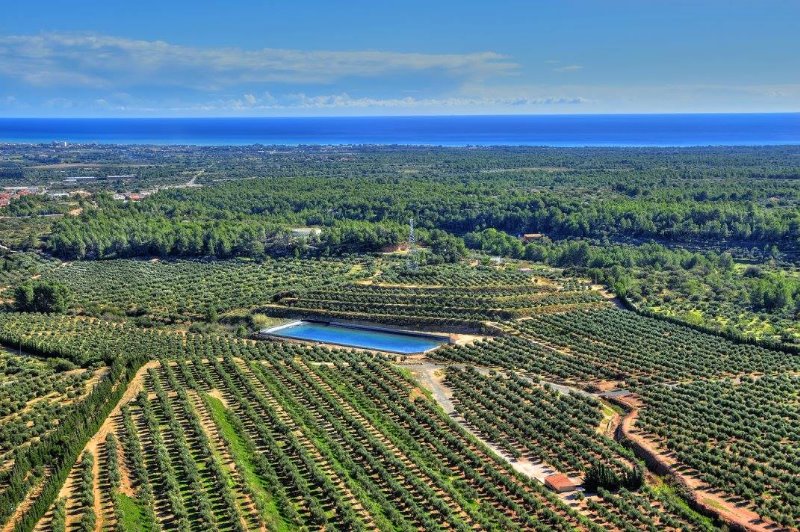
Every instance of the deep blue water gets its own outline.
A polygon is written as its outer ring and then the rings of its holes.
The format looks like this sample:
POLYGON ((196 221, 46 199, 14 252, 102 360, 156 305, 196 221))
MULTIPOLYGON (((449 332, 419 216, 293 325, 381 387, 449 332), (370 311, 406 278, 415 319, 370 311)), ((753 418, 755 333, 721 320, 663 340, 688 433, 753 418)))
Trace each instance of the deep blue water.
POLYGON ((40 143, 54 141, 80 143, 235 145, 264 144, 296 145, 301 144, 418 144, 451 146, 482 145, 603 146, 683 146, 800 144, 800 113, 784 114, 594 115, 456 116, 406 117, 248 118, 130 119, 34 119, 0 118, 0 142, 40 143))
POLYGON ((444 341, 432 337, 416 336, 406 334, 356 328, 309 322, 298 322, 300 323, 269 332, 273 335, 294 339, 306 340, 369 349, 406 354, 421 353, 442 345, 444 341))

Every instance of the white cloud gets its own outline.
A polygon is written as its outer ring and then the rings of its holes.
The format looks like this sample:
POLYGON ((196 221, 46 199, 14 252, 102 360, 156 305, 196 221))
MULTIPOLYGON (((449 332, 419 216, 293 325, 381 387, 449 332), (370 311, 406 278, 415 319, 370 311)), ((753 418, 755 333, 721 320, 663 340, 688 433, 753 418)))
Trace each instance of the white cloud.
POLYGON ((584 97, 540 97, 518 96, 511 97, 489 96, 462 96, 419 98, 410 96, 382 98, 374 97, 353 97, 346 93, 311 95, 303 93, 295 93, 278 96, 266 93, 262 96, 247 94, 240 98, 207 102, 196 104, 172 106, 169 110, 176 113, 187 112, 263 112, 272 113, 304 111, 325 111, 370 110, 378 112, 424 112, 452 110, 462 112, 470 110, 487 111, 503 108, 522 110, 526 107, 530 108, 546 106, 571 106, 584 104, 590 102, 584 97))
POLYGON ((61 110, 70 109, 75 107, 75 102, 71 99, 60 97, 57 97, 46 100, 43 105, 47 108, 58 109, 63 109, 61 110))
MULTIPOLYGON (((554 85, 520 83, 491 87, 478 83, 461 85, 459 93, 476 99, 485 98, 512 99, 522 94, 530 98, 546 98, 551 95, 560 95, 565 98, 580 97, 583 104, 579 110, 563 106, 558 109, 547 109, 551 112, 614 113, 750 112, 800 112, 800 84, 768 84, 746 85, 722 84, 643 84, 618 85, 565 83, 554 85)), ((566 74, 563 79, 572 79, 566 74)))
POLYGON ((563 73, 574 72, 583 69, 583 65, 565 65, 567 66, 557 67, 553 69, 554 72, 563 73))
POLYGON ((16 98, 0 98, 5 116, 62 115, 109 116, 293 116, 480 114, 566 113, 626 112, 631 113, 672 112, 800 112, 800 84, 738 86, 734 85, 605 85, 571 84, 548 85, 518 84, 491 85, 477 81, 462 84, 453 90, 434 93, 425 90, 412 92, 401 88, 389 93, 360 89, 357 94, 336 86, 320 89, 286 87, 281 92, 245 90, 235 87, 213 94, 195 94, 189 99, 181 92, 170 94, 111 90, 82 95, 68 92, 44 95, 16 93, 16 98))
POLYGON ((461 54, 435 54, 374 51, 340 51, 279 49, 203 48, 182 46, 160 41, 136 40, 103 35, 50 33, 38 35, 0 36, 0 75, 36 86, 67 86, 107 88, 148 85, 171 86, 200 89, 216 89, 246 83, 299 83, 322 84, 349 77, 375 77, 401 73, 422 72, 459 79, 477 79, 513 73, 518 67, 504 56, 490 51, 461 54))
POLYGON ((310 96, 303 94, 291 95, 281 107, 314 108, 440 108, 465 107, 487 108, 501 106, 557 105, 562 104, 572 105, 585 103, 585 99, 581 98, 548 97, 544 98, 518 97, 511 98, 489 97, 472 98, 468 97, 424 98, 407 97, 401 98, 353 98, 345 93, 332 95, 310 96))

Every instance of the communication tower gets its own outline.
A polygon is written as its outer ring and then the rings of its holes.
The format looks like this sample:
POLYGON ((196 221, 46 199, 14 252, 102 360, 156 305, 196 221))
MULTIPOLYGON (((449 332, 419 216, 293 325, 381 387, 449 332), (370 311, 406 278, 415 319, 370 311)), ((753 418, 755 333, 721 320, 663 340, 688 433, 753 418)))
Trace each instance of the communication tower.
POLYGON ((419 266, 418 262, 416 242, 415 234, 414 229, 414 220, 412 216, 409 222, 409 237, 408 241, 409 247, 408 252, 407 269, 410 271, 417 271, 419 266))

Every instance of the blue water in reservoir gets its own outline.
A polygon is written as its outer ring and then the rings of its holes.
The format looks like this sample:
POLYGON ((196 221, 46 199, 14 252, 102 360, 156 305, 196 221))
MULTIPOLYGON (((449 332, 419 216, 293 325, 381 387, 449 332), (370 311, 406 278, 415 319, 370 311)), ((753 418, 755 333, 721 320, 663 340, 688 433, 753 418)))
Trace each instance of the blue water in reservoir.
POLYGON ((446 342, 436 338, 348 327, 309 322, 299 322, 298 324, 289 326, 269 333, 273 335, 293 339, 312 341, 405 354, 421 353, 437 347, 446 342))
POLYGON ((63 118, 54 119, 0 118, 0 142, 46 143, 55 142, 121 144, 264 145, 297 145, 404 144, 454 146, 477 145, 594 146, 659 146, 770 145, 800 144, 800 113, 778 114, 680 114, 658 115, 532 115, 498 116, 350 117, 262 118, 189 118, 141 119, 119 118, 97 119, 63 118))

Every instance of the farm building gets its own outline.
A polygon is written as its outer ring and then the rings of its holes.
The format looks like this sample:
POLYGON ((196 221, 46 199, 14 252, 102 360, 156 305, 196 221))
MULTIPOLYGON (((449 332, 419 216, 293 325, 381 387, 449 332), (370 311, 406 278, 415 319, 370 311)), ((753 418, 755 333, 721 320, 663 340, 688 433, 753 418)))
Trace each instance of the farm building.
POLYGON ((521 240, 525 243, 527 243, 544 238, 544 234, 540 233, 529 233, 521 235, 521 240))
POLYGON ((573 483, 567 475, 560 473, 549 476, 545 478, 545 485, 549 488, 557 493, 561 493, 574 491, 579 487, 574 483, 573 483))

